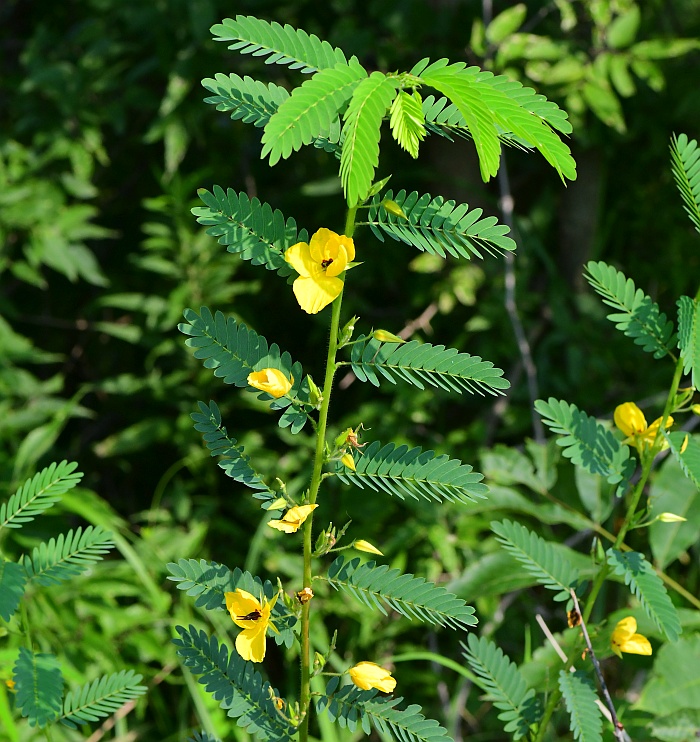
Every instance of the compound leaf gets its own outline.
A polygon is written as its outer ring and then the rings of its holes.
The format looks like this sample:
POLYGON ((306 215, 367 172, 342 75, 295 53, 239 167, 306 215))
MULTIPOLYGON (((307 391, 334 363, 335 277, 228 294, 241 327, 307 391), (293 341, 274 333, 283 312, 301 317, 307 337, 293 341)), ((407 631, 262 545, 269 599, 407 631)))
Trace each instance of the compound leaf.
POLYGON ((526 570, 543 586, 558 593, 554 596, 554 601, 565 601, 570 599, 570 590, 578 580, 578 573, 559 551, 555 550, 552 545, 524 526, 516 522, 505 520, 501 522, 493 521, 490 525, 498 540, 511 555, 524 565, 526 570))
POLYGON ((393 136, 400 146, 414 158, 418 157, 419 145, 426 135, 425 118, 420 94, 416 91, 411 94, 403 90, 399 90, 390 108, 390 128, 393 136))
POLYGON ((696 300, 686 296, 681 296, 677 303, 678 309, 678 346, 684 365, 684 374, 691 374, 691 383, 696 390, 700 388, 700 303, 696 300))
POLYGON ((347 728, 353 733, 359 724, 365 735, 370 735, 373 726, 382 738, 386 737, 402 742, 450 742, 446 730, 435 721, 424 717, 419 705, 411 705, 402 710, 395 708, 404 698, 379 698, 375 689, 364 691, 353 685, 338 686, 338 678, 333 678, 327 685, 326 694, 318 696, 316 702, 318 713, 326 711, 332 721, 336 722, 343 728, 347 728))
POLYGON ((376 71, 357 85, 344 115, 343 134, 340 168, 340 175, 348 206, 353 207, 366 198, 373 182, 375 170, 378 164, 380 131, 381 123, 396 93, 396 81, 386 77, 383 73, 376 71))
POLYGON ((318 577, 326 580, 335 588, 349 592, 370 608, 375 608, 387 616, 387 607, 410 619, 417 619, 431 624, 461 629, 476 625, 473 608, 443 588, 411 574, 403 574, 397 569, 391 569, 385 565, 377 566, 373 560, 360 565, 360 558, 348 559, 340 555, 330 566, 326 577, 318 577))
POLYGON ((609 565, 614 569, 616 574, 624 578, 625 584, 629 586, 632 593, 637 597, 647 614, 654 622, 660 630, 664 632, 670 641, 676 641, 681 633, 682 629, 677 611, 670 599, 663 583, 656 573, 651 565, 642 554, 635 552, 621 552, 611 548, 606 551, 609 565))
POLYGON ((530 727, 538 722, 541 715, 541 709, 536 701, 534 689, 529 688, 518 668, 502 651, 495 643, 484 637, 479 638, 474 634, 469 634, 466 645, 462 642, 463 655, 479 678, 476 682, 486 692, 496 708, 502 710, 497 717, 502 721, 506 722, 505 731, 511 734, 514 740, 520 739, 528 734, 530 727))
POLYGON ((309 389, 308 380, 304 378, 301 364, 292 360, 288 352, 281 353, 277 344, 268 347, 267 340, 231 317, 227 318, 218 310, 214 316, 207 307, 201 307, 199 316, 194 310, 186 309, 184 315, 187 322, 178 324, 180 331, 189 336, 185 344, 194 349, 194 357, 203 360, 205 368, 214 369, 214 375, 223 379, 224 383, 244 388, 248 387, 247 378, 251 372, 267 368, 280 369, 292 382, 292 387, 287 394, 279 398, 274 398, 265 392, 259 393, 258 398, 268 402, 273 410, 285 410, 278 423, 282 427, 290 426, 291 433, 298 433, 309 418, 305 408, 309 401, 309 389))
POLYGON ((123 671, 106 676, 102 676, 74 691, 69 691, 64 699, 62 715, 59 720, 66 726, 75 729, 79 725, 98 721, 102 718, 110 716, 125 704, 141 696, 146 693, 147 687, 139 684, 143 677, 132 670, 123 671))
POLYGON ((507 251, 514 251, 517 244, 507 235, 509 228, 492 216, 482 218, 483 209, 477 208, 470 210, 468 204, 456 204, 454 200, 446 200, 440 196, 434 198, 429 194, 420 195, 415 191, 407 195, 404 189, 395 194, 390 190, 381 195, 375 195, 371 202, 366 223, 380 241, 384 241, 383 233, 395 240, 412 246, 422 251, 445 258, 448 254, 456 258, 483 257, 481 249, 492 255, 500 255, 507 251), (394 201, 404 214, 398 215, 384 207, 383 201, 394 201))
POLYGON ((256 491, 254 497, 269 503, 275 499, 275 492, 266 485, 261 476, 249 463, 249 457, 245 455, 243 446, 238 446, 236 440, 228 435, 226 427, 222 423, 221 415, 218 407, 214 401, 210 401, 209 405, 198 401, 200 413, 191 413, 195 429, 202 433, 204 441, 212 456, 222 456, 217 465, 229 476, 234 480, 242 483, 256 491))
POLYGON ((78 465, 74 462, 64 461, 57 463, 53 463, 26 481, 8 501, 0 506, 0 530, 4 527, 13 528, 21 528, 23 524, 32 521, 37 515, 46 510, 61 499, 60 495, 75 487, 79 483, 83 476, 82 472, 74 472, 78 465))
POLYGON ((393 442, 382 446, 381 442, 375 441, 360 453, 353 453, 355 471, 343 466, 333 473, 345 484, 353 484, 363 489, 365 485, 375 491, 383 491, 404 500, 407 496, 416 499, 422 498, 429 501, 472 502, 486 497, 489 488, 481 482, 483 475, 474 471, 472 466, 466 464, 445 454, 436 456, 434 451, 423 451, 420 446, 410 449, 406 445, 396 446, 393 442))
POLYGON ((233 73, 227 75, 219 73, 213 78, 205 78, 202 82, 202 86, 215 95, 203 99, 205 102, 216 106, 217 111, 230 112, 231 120, 241 120, 245 123, 252 123, 255 127, 262 128, 283 102, 289 98, 289 94, 286 89, 273 83, 264 83, 253 79, 247 76, 243 78, 233 73))
POLYGON ((660 310, 658 305, 640 289, 636 289, 634 282, 619 271, 603 262, 590 261, 586 266, 586 279, 602 298, 604 303, 617 311, 606 317, 615 324, 616 328, 632 339, 646 351, 653 353, 655 358, 660 358, 667 354, 673 357, 671 350, 672 345, 673 325, 660 310))
POLYGON ((300 69, 303 74, 335 66, 338 62, 348 64, 342 49, 332 47, 328 42, 319 40, 314 34, 309 35, 301 29, 295 29, 287 23, 284 27, 275 21, 271 23, 252 16, 237 15, 235 19, 227 18, 212 27, 211 31, 217 41, 236 41, 227 47, 243 54, 251 54, 257 57, 267 57, 264 63, 285 65, 293 69, 300 69))
POLYGON ((13 671, 13 679, 15 683, 15 703, 24 718, 28 718, 30 726, 44 727, 49 723, 55 721, 61 712, 64 681, 59 666, 58 660, 54 655, 46 653, 34 653, 21 645, 13 671))
POLYGON ((536 400, 535 408, 547 426, 555 433, 563 437, 557 439, 556 443, 563 448, 563 455, 571 459, 573 464, 582 467, 591 473, 604 476, 610 484, 615 484, 630 477, 634 469, 634 462, 630 457, 628 447, 621 445, 612 432, 572 404, 550 397, 548 401, 536 400))
POLYGON ((681 134, 677 137, 673 136, 671 143, 672 170, 679 191, 684 202, 684 207, 696 230, 700 233, 700 151, 696 140, 689 140, 686 134, 681 134))
POLYGON ((447 391, 476 393, 483 396, 484 392, 494 395, 502 394, 502 390, 510 387, 508 380, 503 377, 503 371, 482 358, 439 345, 435 346, 415 340, 401 344, 388 342, 383 343, 370 336, 360 336, 351 347, 351 362, 352 370, 360 381, 368 381, 375 386, 380 386, 380 379, 384 378, 395 384, 397 379, 422 389, 427 385, 447 391))
POLYGON ((559 687, 565 702, 566 707, 570 717, 570 728, 574 735, 574 739, 583 742, 602 742, 602 721, 601 714, 597 705, 597 695, 588 678, 581 672, 571 673, 562 669, 559 674, 559 687))
POLYGON ((0 617, 6 622, 10 620, 19 606, 20 602, 25 590, 27 579, 25 572, 21 565, 17 563, 0 559, 0 617))
POLYGON ((279 698, 279 692, 263 679, 253 663, 245 661, 235 652, 230 652, 224 644, 219 644, 216 637, 212 637, 190 625, 188 630, 181 626, 175 626, 180 638, 173 639, 177 653, 193 674, 202 676, 199 680, 229 716, 238 720, 238 725, 262 740, 289 740, 296 732, 296 728, 276 709, 275 700, 279 698))
POLYGON ((282 277, 293 275, 294 270, 284 258, 285 250, 298 242, 308 242, 307 230, 298 230, 295 220, 290 217, 285 221, 283 214, 266 203, 262 203, 256 198, 251 199, 243 192, 237 193, 229 187, 226 192, 219 186, 214 186, 213 193, 201 188, 197 193, 206 206, 193 208, 192 212, 197 218, 197 222, 208 227, 206 233, 218 239, 219 244, 227 246, 227 251, 238 255, 245 260, 250 260, 253 265, 263 265, 266 269, 275 271, 282 277))
POLYGON ((355 91, 363 84, 359 81, 367 78, 367 73, 361 65, 354 60, 351 64, 339 64, 332 68, 322 70, 293 90, 290 97, 285 100, 271 117, 266 125, 262 140, 263 146, 261 157, 269 156, 269 162, 272 167, 281 159, 287 159, 293 151, 297 151, 304 145, 312 143, 317 137, 329 137, 333 123, 355 91))
POLYGON ((70 579, 86 570, 90 566, 101 560, 103 555, 107 553, 114 545, 112 534, 99 526, 87 526, 83 532, 82 526, 77 528, 41 544, 33 549, 31 556, 25 554, 22 559, 22 565, 28 579, 34 581, 43 586, 53 585, 70 579))

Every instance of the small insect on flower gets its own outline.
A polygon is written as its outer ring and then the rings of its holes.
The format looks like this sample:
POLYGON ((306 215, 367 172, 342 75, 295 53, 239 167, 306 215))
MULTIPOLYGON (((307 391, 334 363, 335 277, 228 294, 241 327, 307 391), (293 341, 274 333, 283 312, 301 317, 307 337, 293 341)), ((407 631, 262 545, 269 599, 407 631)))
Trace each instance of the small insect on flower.
POLYGON ((246 615, 242 616, 237 616, 237 619, 243 621, 255 621, 259 620, 262 616, 261 610, 257 610, 252 611, 246 615))

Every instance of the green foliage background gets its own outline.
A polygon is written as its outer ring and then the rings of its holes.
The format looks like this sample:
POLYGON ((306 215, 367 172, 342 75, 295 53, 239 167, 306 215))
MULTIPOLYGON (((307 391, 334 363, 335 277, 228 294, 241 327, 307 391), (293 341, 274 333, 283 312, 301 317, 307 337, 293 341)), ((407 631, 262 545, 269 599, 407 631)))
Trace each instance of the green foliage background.
MULTIPOLYGON (((484 64, 483 56, 571 111, 579 178, 566 188, 542 158, 506 150, 515 214, 519 306, 538 372, 539 397, 564 398, 593 415, 605 415, 621 401, 646 400, 666 383, 661 364, 640 362, 640 349, 605 322, 606 310, 581 279, 587 261, 604 260, 623 269, 670 314, 676 295, 695 294, 700 258, 668 168, 668 140, 673 131, 698 137, 697 51, 676 41, 700 36, 700 6, 691 0, 643 3, 635 41, 664 40, 644 79, 632 73, 633 88, 563 69, 593 63, 600 1, 528 3, 525 31, 538 37, 518 53, 505 27, 480 44, 478 2, 240 2, 235 6, 215 0, 83 0, 69 4, 7 0, 0 9, 0 388, 0 499, 5 500, 25 478, 53 460, 76 460, 86 474, 81 491, 63 500, 61 513, 24 532, 39 541, 83 519, 112 530, 123 560, 106 560, 66 595, 48 587, 33 617, 53 616, 42 638, 66 648, 69 674, 83 682, 91 650, 102 672, 134 666, 152 685, 148 710, 139 717, 143 738, 175 739, 204 697, 179 671, 169 642, 172 611, 187 626, 189 609, 165 584, 165 564, 187 555, 218 560, 253 571, 297 578, 301 565, 261 528, 259 507, 213 465, 190 418, 198 399, 215 399, 248 454, 289 477, 310 457, 310 448, 294 447, 264 406, 233 389, 222 390, 187 352, 176 328, 184 307, 213 306, 278 342, 318 378, 326 330, 298 310, 291 292, 273 291, 263 272, 228 255, 191 217, 197 187, 225 183, 299 217, 299 228, 342 228, 342 204, 333 157, 308 147, 270 169, 260 159, 260 133, 203 104, 200 80, 219 71, 259 74, 259 60, 236 57, 211 39, 209 27, 230 14, 251 14, 300 27, 356 55, 368 69, 394 70, 422 56, 484 64), (170 717, 187 681, 192 701, 170 717), (581 19, 575 27, 563 27, 563 5, 581 19), (76 644, 67 640, 82 622, 84 634, 76 644)), ((432 508, 427 503, 365 497, 359 513, 353 495, 339 489, 333 500, 339 524, 351 514, 356 535, 380 543, 395 565, 447 583, 463 598, 476 599, 477 612, 505 648, 519 652, 540 596, 529 591, 500 619, 504 593, 534 583, 525 571, 489 585, 488 575, 503 575, 488 560, 504 559, 493 537, 483 540, 494 514, 518 509, 556 541, 562 520, 577 531, 585 525, 553 507, 529 505, 535 492, 552 489, 564 503, 579 501, 573 470, 551 447, 547 461, 529 445, 534 460, 505 448, 531 436, 531 403, 503 300, 503 262, 442 261, 363 231, 357 233, 358 257, 368 265, 364 283, 346 292, 346 307, 371 325, 397 331, 414 321, 418 338, 491 359, 513 383, 507 400, 463 396, 458 402, 432 389, 376 389, 341 375, 335 409, 337 430, 362 421, 376 439, 434 448, 482 465, 495 494, 488 502, 432 508)), ((418 166, 392 142, 384 142, 377 177, 393 172, 392 188, 437 193, 498 214, 498 182, 483 186, 471 144, 424 141, 418 166)), ((336 599, 344 646, 358 655, 376 643, 388 654, 424 650, 423 635, 404 620, 389 621, 336 599)), ((461 711, 427 664, 399 677, 403 689, 457 728, 461 711)), ((691 547, 694 531, 657 545, 661 563, 671 565, 691 547)), ((428 635, 427 649, 458 658, 457 639, 442 632, 428 635)), ((698 594, 697 552, 682 573, 687 589, 698 594)), ((619 26, 607 43, 620 57, 631 45, 619 26)), ((291 664, 273 656, 269 673, 281 685, 291 664)), ((296 74, 275 66, 270 78, 282 86, 296 74)), ((489 730, 489 722, 471 719, 465 730, 489 730)), ((620 0, 615 6, 623 16, 634 4, 620 0)), ((590 503, 604 520, 607 503, 590 503)), ((495 14, 512 4, 495 2, 495 14)))

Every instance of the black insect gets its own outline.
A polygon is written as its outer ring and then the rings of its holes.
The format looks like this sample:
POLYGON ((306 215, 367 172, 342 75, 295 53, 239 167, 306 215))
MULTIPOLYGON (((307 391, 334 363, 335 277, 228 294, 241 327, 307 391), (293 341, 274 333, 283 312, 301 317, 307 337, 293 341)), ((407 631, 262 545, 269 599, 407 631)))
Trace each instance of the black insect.
POLYGON ((237 616, 237 619, 239 620, 248 621, 246 620, 256 621, 261 618, 262 614, 259 610, 255 610, 243 616, 237 616))

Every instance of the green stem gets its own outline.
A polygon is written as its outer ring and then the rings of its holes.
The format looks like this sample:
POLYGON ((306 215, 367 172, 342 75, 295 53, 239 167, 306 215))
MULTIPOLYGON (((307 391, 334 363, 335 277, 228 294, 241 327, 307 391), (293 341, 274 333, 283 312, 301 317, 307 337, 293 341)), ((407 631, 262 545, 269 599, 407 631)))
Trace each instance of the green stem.
MULTIPOLYGON (((316 444, 313 469, 307 504, 316 504, 320 485, 322 480, 322 468, 325 460, 327 420, 334 376, 337 369, 336 358, 343 290, 333 302, 330 329, 330 335, 319 419, 316 431, 316 444)), ((300 708, 302 719, 299 729, 299 742, 308 742, 310 701, 311 697, 311 675, 310 610, 311 600, 302 605, 301 618, 301 673, 300 708)), ((312 547, 313 513, 305 521, 303 528, 303 587, 312 588, 312 547)), ((345 235, 351 237, 354 231, 357 206, 348 210, 345 228, 345 235)))

